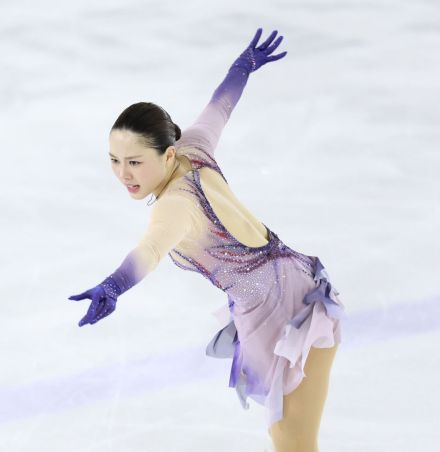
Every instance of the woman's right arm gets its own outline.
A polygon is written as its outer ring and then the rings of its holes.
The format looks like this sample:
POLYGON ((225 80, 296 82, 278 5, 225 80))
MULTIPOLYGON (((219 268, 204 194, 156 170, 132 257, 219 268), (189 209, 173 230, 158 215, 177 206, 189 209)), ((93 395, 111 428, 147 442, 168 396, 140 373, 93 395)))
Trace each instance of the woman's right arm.
POLYGON ((92 300, 87 313, 79 322, 79 327, 88 323, 93 324, 110 314, 115 310, 118 297, 135 285, 154 270, 164 256, 190 233, 196 225, 196 205, 186 197, 171 194, 157 201, 152 210, 147 230, 136 248, 130 251, 118 268, 98 285, 78 295, 69 296, 70 300, 81 300, 87 298, 92 300))
POLYGON ((164 257, 180 242, 197 227, 197 207, 195 202, 183 196, 174 194, 169 194, 155 203, 151 213, 149 224, 145 233, 139 242, 137 249, 139 258, 139 266, 141 273, 153 271, 164 257))
POLYGON ((190 233, 196 225, 196 204, 185 197, 173 194, 170 194, 158 200, 153 206, 147 228, 144 234, 135 248, 129 253, 116 272, 123 275, 125 280, 129 282, 130 287, 138 283, 149 274, 154 271, 162 259, 190 233))

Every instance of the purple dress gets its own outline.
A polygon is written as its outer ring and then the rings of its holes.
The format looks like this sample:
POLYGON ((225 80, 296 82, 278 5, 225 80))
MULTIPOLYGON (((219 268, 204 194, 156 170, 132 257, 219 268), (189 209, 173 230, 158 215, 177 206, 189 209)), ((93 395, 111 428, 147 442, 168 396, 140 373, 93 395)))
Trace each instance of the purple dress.
POLYGON ((249 409, 248 397, 266 407, 268 426, 283 417, 283 396, 296 388, 305 375, 304 366, 311 346, 320 348, 331 347, 341 342, 341 319, 345 316, 344 306, 338 296, 338 291, 330 283, 328 274, 318 257, 306 255, 294 250, 285 244, 274 231, 264 225, 267 233, 267 244, 255 247, 245 245, 236 239, 222 223, 205 195, 200 179, 203 168, 209 167, 220 175, 221 183, 226 187, 227 181, 215 158, 214 150, 224 127, 247 79, 246 73, 238 70, 232 75, 230 73, 193 125, 184 131, 181 138, 175 144, 177 154, 188 158, 193 168, 168 190, 189 200, 200 211, 198 232, 172 248, 168 254, 172 260, 180 269, 198 272, 227 295, 227 304, 217 313, 222 325, 206 348, 207 355, 219 358, 232 358, 229 386, 235 388, 243 409, 249 409))
POLYGON ((191 170, 170 182, 153 207, 149 228, 137 248, 129 254, 114 275, 127 290, 155 268, 160 260, 167 254, 179 268, 199 273, 227 295, 227 304, 217 313, 222 325, 205 349, 208 356, 231 359, 229 386, 235 388, 243 408, 249 408, 247 397, 266 407, 268 426, 283 418, 283 396, 294 390, 305 376, 304 367, 311 346, 319 348, 331 347, 341 342, 341 323, 345 310, 336 290, 329 281, 329 276, 319 258, 295 251, 284 243, 275 232, 262 223, 236 198, 216 160, 214 152, 222 131, 245 86, 249 73, 244 69, 233 66, 195 122, 183 132, 181 137, 175 144, 177 154, 190 162, 191 170), (266 244, 258 246, 248 246, 244 242, 261 243, 263 238, 266 244))

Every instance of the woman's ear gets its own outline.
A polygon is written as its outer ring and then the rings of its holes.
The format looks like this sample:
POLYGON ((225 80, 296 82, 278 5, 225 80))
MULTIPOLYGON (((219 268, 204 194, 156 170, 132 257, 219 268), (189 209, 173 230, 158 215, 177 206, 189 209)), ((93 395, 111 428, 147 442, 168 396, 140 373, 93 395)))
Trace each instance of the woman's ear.
POLYGON ((171 159, 176 157, 176 150, 174 146, 172 145, 168 147, 165 152, 166 156, 166 161, 168 161, 171 157, 171 159))

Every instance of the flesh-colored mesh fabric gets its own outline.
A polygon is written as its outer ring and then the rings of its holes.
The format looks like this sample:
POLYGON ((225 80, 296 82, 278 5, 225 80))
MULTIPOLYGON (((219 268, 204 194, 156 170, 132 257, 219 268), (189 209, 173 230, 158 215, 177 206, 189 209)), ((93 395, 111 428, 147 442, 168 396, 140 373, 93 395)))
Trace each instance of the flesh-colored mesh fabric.
POLYGON ((144 262, 150 272, 155 269, 163 257, 167 255, 171 250, 186 237, 194 233, 197 218, 195 205, 188 199, 182 196, 168 194, 162 198, 159 198, 153 205, 147 229, 137 246, 144 251, 144 262))

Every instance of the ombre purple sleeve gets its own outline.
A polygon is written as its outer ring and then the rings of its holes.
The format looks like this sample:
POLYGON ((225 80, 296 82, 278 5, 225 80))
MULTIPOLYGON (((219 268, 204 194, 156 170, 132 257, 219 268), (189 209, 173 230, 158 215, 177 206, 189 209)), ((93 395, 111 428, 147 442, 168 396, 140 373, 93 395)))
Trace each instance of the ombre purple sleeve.
POLYGON ((112 289, 117 293, 119 287, 123 293, 138 283, 148 274, 155 270, 162 258, 194 229, 198 220, 197 209, 196 205, 187 198, 179 195, 167 194, 154 204, 148 226, 137 247, 128 254, 120 265, 103 283, 111 285, 112 281, 118 285, 112 289))
POLYGON ((223 129, 229 119, 232 112, 239 100, 249 77, 250 71, 243 67, 234 64, 230 68, 225 78, 215 90, 209 102, 196 119, 194 123, 183 131, 181 137, 176 143, 176 147, 187 146, 194 146, 199 148, 213 156, 223 129))
POLYGON ((150 271, 149 265, 143 261, 143 256, 142 249, 139 248, 135 248, 127 255, 119 267, 101 283, 107 293, 113 293, 113 295, 119 296, 141 281, 150 271))
POLYGON ((150 273, 155 270, 162 258, 174 247, 193 231, 198 220, 197 209, 196 205, 187 198, 182 196, 167 194, 154 204, 148 226, 137 247, 130 251, 118 268, 101 283, 107 292, 112 292, 118 296, 137 284, 150 273))
POLYGON ((194 219, 199 218, 197 206, 194 202, 182 195, 165 194, 163 198, 157 201, 153 207, 148 227, 146 232, 135 249, 131 250, 116 270, 96 286, 80 294, 70 296, 68 299, 78 301, 88 298, 92 301, 85 316, 79 322, 80 327, 86 324, 93 324, 112 313, 116 308, 117 300, 119 296, 141 281, 144 277, 155 269, 160 261, 168 252, 182 241, 198 226, 194 219))

